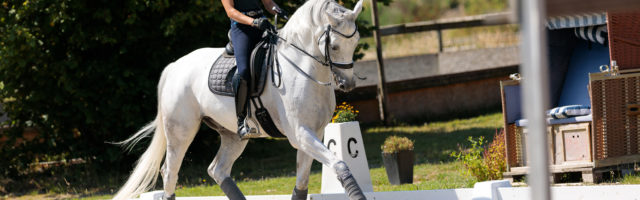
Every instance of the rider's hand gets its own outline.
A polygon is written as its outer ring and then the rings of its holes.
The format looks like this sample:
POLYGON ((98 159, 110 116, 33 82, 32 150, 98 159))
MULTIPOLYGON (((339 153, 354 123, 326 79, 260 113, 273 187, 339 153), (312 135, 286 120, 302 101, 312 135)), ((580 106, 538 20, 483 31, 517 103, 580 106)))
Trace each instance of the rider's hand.
POLYGON ((257 18, 255 19, 254 19, 251 26, 259 29, 262 30, 272 29, 273 27, 273 25, 265 18, 257 18))
POLYGON ((285 19, 288 20, 288 14, 289 16, 288 12, 285 12, 287 11, 276 6, 275 6, 271 9, 274 11, 279 15, 285 19))

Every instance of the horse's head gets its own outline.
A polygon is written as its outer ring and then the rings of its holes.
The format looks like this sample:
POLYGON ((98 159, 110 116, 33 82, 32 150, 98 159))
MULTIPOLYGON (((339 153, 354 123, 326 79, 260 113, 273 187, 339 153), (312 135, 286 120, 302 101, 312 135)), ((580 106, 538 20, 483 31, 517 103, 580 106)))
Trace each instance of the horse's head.
POLYGON ((356 84, 353 67, 353 55, 359 39, 360 38, 355 21, 362 9, 362 0, 360 0, 355 6, 353 10, 345 8, 334 1, 327 1, 324 7, 324 23, 320 30, 315 32, 320 34, 317 41, 318 47, 326 59, 327 64, 329 64, 334 75, 334 80, 338 89, 347 92, 355 88, 356 84))
POLYGON ((353 54, 359 39, 359 35, 355 21, 362 8, 362 0, 357 3, 352 11, 340 5, 335 0, 309 0, 296 11, 291 17, 287 24, 280 30, 280 34, 289 42, 293 44, 298 44, 303 47, 298 49, 322 64, 331 67, 330 73, 334 74, 335 87, 343 91, 349 91, 356 87, 353 69, 353 54))

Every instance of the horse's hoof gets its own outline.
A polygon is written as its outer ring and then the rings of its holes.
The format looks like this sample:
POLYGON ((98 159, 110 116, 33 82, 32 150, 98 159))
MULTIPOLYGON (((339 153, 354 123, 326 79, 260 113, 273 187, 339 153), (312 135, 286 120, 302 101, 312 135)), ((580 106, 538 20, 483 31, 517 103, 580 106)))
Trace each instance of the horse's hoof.
POLYGON ((163 200, 175 200, 176 198, 175 192, 174 194, 173 194, 170 196, 169 197, 163 196, 163 200))
POLYGON ((295 186, 292 195, 292 200, 306 200, 308 195, 308 189, 304 190, 298 190, 295 186))

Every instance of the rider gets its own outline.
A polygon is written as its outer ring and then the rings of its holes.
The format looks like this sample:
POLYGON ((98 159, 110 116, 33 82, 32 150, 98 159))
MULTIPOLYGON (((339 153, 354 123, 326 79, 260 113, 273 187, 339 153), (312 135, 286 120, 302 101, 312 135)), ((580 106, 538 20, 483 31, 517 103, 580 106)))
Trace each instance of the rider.
MULTIPOLYGON (((255 129, 250 128, 245 122, 249 94, 248 87, 248 81, 250 77, 249 65, 251 52, 254 46, 260 41, 263 31, 274 27, 263 14, 263 10, 260 7, 259 0, 221 0, 227 15, 231 21, 231 31, 230 29, 231 40, 234 47, 234 54, 236 58, 237 72, 234 76, 232 81, 235 98, 235 104, 238 128, 237 132, 242 139, 249 134, 255 134, 255 129)), ((275 15, 280 9, 276 3, 272 0, 261 0, 263 5, 270 13, 275 15)))

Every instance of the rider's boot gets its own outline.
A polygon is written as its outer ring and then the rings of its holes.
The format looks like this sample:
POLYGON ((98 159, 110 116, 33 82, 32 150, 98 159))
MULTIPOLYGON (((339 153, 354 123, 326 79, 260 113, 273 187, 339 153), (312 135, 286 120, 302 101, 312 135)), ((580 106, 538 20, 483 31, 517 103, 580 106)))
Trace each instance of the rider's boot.
POLYGON ((250 128, 246 122, 246 114, 247 110, 249 93, 248 90, 248 82, 242 78, 243 77, 237 74, 233 78, 232 82, 235 95, 235 107, 236 111, 238 128, 237 131, 239 137, 245 139, 253 136, 256 132, 255 128, 250 128))

